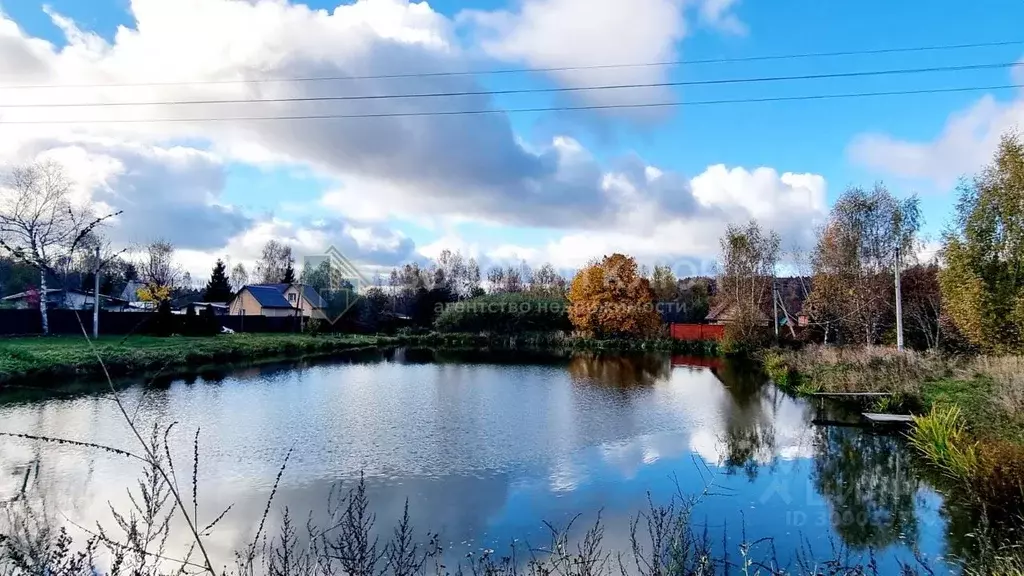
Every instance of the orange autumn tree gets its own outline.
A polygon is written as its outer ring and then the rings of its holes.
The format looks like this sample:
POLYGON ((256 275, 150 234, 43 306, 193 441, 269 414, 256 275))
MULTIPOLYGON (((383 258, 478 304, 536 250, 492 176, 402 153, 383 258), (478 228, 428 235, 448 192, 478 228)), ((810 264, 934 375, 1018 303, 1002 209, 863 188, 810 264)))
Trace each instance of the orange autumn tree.
POLYGON ((616 253, 589 264, 577 273, 571 285, 568 297, 570 304, 568 312, 570 320, 577 331, 588 336, 597 337, 620 336, 651 336, 657 332, 662 321, 654 306, 653 295, 649 281, 640 274, 635 260, 631 257, 616 253))

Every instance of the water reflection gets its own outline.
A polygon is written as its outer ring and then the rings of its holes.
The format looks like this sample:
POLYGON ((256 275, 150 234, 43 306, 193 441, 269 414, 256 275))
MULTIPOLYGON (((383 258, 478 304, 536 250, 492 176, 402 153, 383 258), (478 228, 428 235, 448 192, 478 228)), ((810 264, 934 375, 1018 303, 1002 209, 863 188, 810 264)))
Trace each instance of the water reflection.
POLYGON ((637 387, 648 387, 667 380, 672 369, 668 358, 661 354, 614 355, 593 353, 580 353, 573 356, 568 365, 569 374, 577 383, 603 386, 611 388, 626 389, 637 387))
MULTIPOLYGON (((709 498, 698 511, 734 555, 742 534, 773 537, 783 559, 807 540, 826 553, 830 537, 861 549, 872 545, 908 557, 907 541, 934 555, 942 551, 944 525, 938 513, 939 497, 925 488, 902 461, 903 447, 891 438, 867 435, 853 429, 817 429, 811 426, 811 408, 781 393, 748 367, 719 361, 693 361, 656 354, 626 355, 579 354, 524 358, 515 354, 397 350, 322 360, 263 365, 229 373, 217 372, 124 389, 123 398, 130 407, 138 404, 141 424, 180 422, 170 448, 180 461, 190 462, 194 430, 201 429, 202 504, 214 515, 229 503, 235 504, 212 545, 225 557, 251 534, 285 453, 296 448, 275 500, 298 515, 321 509, 332 484, 353 482, 364 471, 380 526, 390 527, 408 496, 416 525, 441 532, 454 551, 499 546, 515 538, 544 541, 543 519, 562 525, 576 514, 603 511, 609 547, 623 547, 628 537, 628 520, 651 497, 663 501, 676 491, 701 492, 707 479, 696 471, 703 460, 728 498, 709 498), (825 518, 821 525, 793 522, 797 517, 825 518)), ((4 440, 0 442, 0 498, 14 490, 28 467, 39 466, 39 484, 56 510, 81 523, 109 519, 108 501, 120 506, 138 469, 125 461, 78 447, 4 440)), ((121 447, 132 445, 114 404, 101 394, 0 405, 0 429, 65 437, 121 447)))
POLYGON ((918 522, 916 514, 916 497, 920 484, 914 473, 899 439, 895 437, 876 435, 845 427, 819 428, 815 436, 814 484, 831 507, 830 522, 845 544, 855 549, 882 548, 902 540, 915 545, 919 537, 918 522))

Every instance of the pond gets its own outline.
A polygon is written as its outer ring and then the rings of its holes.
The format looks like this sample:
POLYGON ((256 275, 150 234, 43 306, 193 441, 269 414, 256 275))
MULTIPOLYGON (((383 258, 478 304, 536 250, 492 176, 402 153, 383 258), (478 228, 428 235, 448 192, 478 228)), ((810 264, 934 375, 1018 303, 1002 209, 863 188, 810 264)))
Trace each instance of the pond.
MULTIPOLYGON (((510 542, 546 543, 545 520, 556 526, 592 524, 600 511, 607 550, 628 548, 629 520, 649 502, 667 503, 674 494, 701 495, 692 516, 719 549, 737 557, 741 542, 770 537, 781 563, 795 563, 798 548, 818 558, 832 558, 834 547, 849 547, 855 554, 873 549, 886 574, 919 550, 941 574, 937 559, 955 553, 961 539, 940 495, 921 479, 901 438, 850 427, 813 425, 819 407, 783 394, 755 371, 721 361, 654 355, 525 355, 521 353, 450 353, 399 349, 337 359, 266 365, 124 388, 119 394, 142 428, 178 422, 169 438, 181 483, 191 486, 193 443, 199 429, 198 501, 201 521, 210 521, 229 504, 234 505, 206 544, 219 563, 226 563, 251 539, 285 458, 291 452, 274 498, 273 524, 285 506, 304 524, 308 512, 322 510, 333 485, 353 486, 363 474, 378 526, 391 530, 408 498, 411 518, 418 529, 437 531, 451 558, 506 548, 510 542)), ((112 520, 108 503, 122 509, 140 469, 126 459, 95 449, 5 438, 0 441, 0 499, 14 495, 30 470, 32 489, 43 497, 48 513, 84 526, 112 520)), ((0 401, 0 430, 135 449, 128 430, 108 391, 0 401)), ((176 530, 167 549, 184 546, 184 534, 176 530)))

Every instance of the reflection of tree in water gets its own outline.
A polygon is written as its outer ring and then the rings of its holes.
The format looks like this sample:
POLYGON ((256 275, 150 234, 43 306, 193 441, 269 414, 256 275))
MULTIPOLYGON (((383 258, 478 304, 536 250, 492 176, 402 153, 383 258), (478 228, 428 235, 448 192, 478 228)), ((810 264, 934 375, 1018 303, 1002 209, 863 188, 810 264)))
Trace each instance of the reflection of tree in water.
POLYGON ((906 458, 901 461, 902 448, 895 437, 870 434, 855 428, 833 427, 821 427, 815 434, 814 482, 818 490, 829 503, 832 524, 845 544, 856 550, 879 549, 894 543, 902 536, 909 543, 916 543, 918 536, 917 519, 915 513, 915 500, 919 482, 906 458))
POLYGON ((765 380, 759 370, 744 363, 727 362, 712 371, 721 380, 728 394, 723 397, 724 441, 726 449, 722 464, 730 475, 742 470, 752 482, 757 476, 761 464, 771 462, 773 467, 776 448, 775 417, 782 398, 777 388, 765 385, 765 380))
POLYGON ((569 374, 575 380, 609 387, 622 388, 650 386, 668 379, 670 375, 671 365, 669 357, 658 354, 628 355, 603 355, 591 353, 581 353, 573 356, 568 365, 569 374))

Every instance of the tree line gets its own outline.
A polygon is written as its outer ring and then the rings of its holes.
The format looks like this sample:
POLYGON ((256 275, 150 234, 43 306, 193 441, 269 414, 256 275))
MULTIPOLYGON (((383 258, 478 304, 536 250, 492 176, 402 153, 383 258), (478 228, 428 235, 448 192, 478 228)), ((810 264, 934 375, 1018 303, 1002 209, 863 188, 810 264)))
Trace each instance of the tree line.
MULTIPOLYGON (((1024 145, 1016 132, 1004 134, 991 162, 975 175, 961 180, 952 224, 945 230, 936 260, 918 263, 916 256, 922 222, 918 197, 899 199, 880 183, 868 189, 854 186, 845 190, 816 234, 816 243, 807 258, 795 253, 788 263, 802 272, 797 278, 807 325, 799 338, 824 343, 876 345, 897 343, 903 334, 908 346, 992 352, 1020 351, 1024 346, 1024 145), (902 297, 897 301, 897 283, 902 297)), ((718 301, 732 310, 727 334, 733 340, 747 346, 763 345, 772 338, 772 318, 791 316, 786 299, 779 296, 776 271, 784 257, 778 235, 754 222, 741 226, 730 226, 722 240, 718 301)))
MULTIPOLYGON (((898 342, 904 336, 908 346, 923 348, 950 346, 996 352, 1024 349, 1024 146, 1018 133, 1005 134, 990 164, 959 184, 953 224, 945 231, 937 262, 917 262, 916 253, 922 221, 918 197, 899 198, 880 183, 868 188, 853 186, 843 192, 816 233, 811 251, 785 253, 778 235, 755 222, 729 225, 720 242, 721 253, 716 277, 676 278, 668 266, 643 267, 626 254, 615 254, 591 261, 568 279, 549 263, 533 268, 525 263, 495 266, 483 272, 475 259, 447 249, 431 262, 404 264, 374 278, 369 287, 346 284, 343 289, 362 293, 352 321, 370 330, 381 317, 390 316, 424 328, 432 328, 450 304, 509 294, 518 308, 560 302, 573 331, 596 336, 648 336, 658 333, 666 322, 700 322, 713 307, 727 318, 727 339, 743 346, 763 346, 781 336, 824 343, 873 345, 898 342), (788 267, 794 273, 780 279, 779 269, 788 267), (674 303, 667 311, 656 303, 674 303), (898 278, 902 297, 896 300, 898 278)), ((291 246, 277 240, 267 241, 251 272, 242 264, 218 258, 205 286, 194 286, 190 275, 175 263, 175 246, 161 239, 140 248, 115 250, 102 235, 103 225, 119 214, 99 215, 70 201, 71 185, 58 164, 46 162, 13 170, 0 198, 0 293, 7 294, 53 286, 91 290, 99 274, 102 294, 118 296, 124 287, 136 282, 138 300, 162 303, 172 300, 226 302, 247 283, 303 283, 325 292, 338 288, 330 260, 306 262, 299 272, 291 246)), ((519 326, 520 319, 495 319, 496 325, 519 326)), ((464 324, 450 316, 441 324, 450 328, 464 324)), ((478 317, 465 325, 486 326, 478 317)), ((46 328, 45 297, 40 304, 46 328)), ((560 317, 551 326, 567 326, 560 317)))

